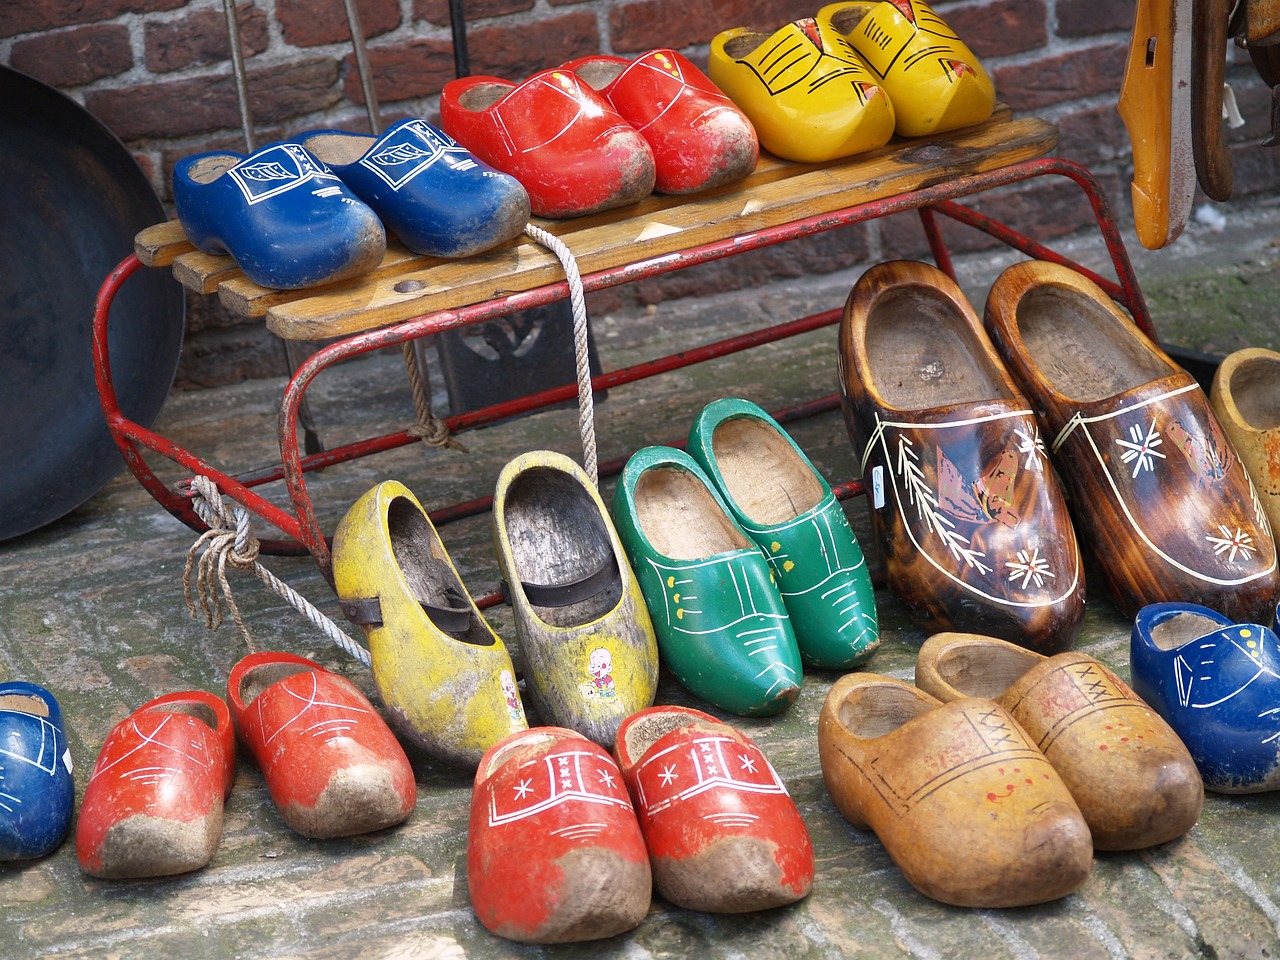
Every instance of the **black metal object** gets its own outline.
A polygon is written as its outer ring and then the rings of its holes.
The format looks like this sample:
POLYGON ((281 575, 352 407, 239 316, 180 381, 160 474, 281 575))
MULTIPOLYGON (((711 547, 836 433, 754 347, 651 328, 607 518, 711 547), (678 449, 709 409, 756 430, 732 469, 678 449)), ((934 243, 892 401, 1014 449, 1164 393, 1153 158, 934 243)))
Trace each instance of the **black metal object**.
MULTIPOLYGON (((136 232, 167 218, 158 197, 127 149, 106 127, 66 95, 19 72, 0 66, 0 166, 5 182, 0 198, 0 458, 0 539, 15 537, 48 524, 83 504, 123 468, 124 462, 106 426, 96 390, 91 343, 95 299, 101 282, 132 249, 136 232)), ((183 290, 166 271, 148 271, 115 299, 109 338, 117 393, 126 416, 148 426, 160 411, 172 384, 182 343, 184 312, 183 290)))

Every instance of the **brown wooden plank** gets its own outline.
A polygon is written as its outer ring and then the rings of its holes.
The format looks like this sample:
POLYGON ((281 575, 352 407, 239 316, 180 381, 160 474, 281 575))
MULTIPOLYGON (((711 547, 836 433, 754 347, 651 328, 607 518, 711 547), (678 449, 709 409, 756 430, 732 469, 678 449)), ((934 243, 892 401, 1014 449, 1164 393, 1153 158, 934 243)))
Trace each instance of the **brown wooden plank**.
POLYGON ((176 220, 171 220, 142 229, 134 238, 134 253, 143 265, 150 267, 158 267, 169 266, 178 255, 195 249, 187 239, 180 223, 176 220))

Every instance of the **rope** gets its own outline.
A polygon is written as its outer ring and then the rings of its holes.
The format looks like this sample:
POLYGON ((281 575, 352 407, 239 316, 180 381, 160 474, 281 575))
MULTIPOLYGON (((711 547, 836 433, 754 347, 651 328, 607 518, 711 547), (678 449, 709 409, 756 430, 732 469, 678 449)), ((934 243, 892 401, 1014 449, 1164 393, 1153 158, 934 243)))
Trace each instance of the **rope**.
POLYGON ((411 436, 421 439, 430 446, 440 447, 445 446, 467 453, 465 446, 451 434, 447 425, 433 415, 428 394, 417 359, 415 348, 415 341, 406 341, 401 345, 418 421, 406 431, 411 436))
POLYGON ((551 250, 561 262, 568 282, 574 325, 574 338, 579 410, 579 430, 583 446, 585 469, 593 484, 598 486, 597 454, 594 421, 594 404, 590 376, 588 344, 588 321, 581 276, 572 252, 558 237, 529 223, 524 230, 527 236, 551 250))
POLYGON ((210 529, 201 535, 188 552, 183 573, 183 591, 189 615, 196 618, 196 599, 210 629, 215 630, 223 623, 223 600, 251 653, 257 648, 235 601, 226 574, 227 566, 250 571, 278 597, 290 604, 340 648, 367 667, 371 662, 369 653, 346 634, 329 618, 298 593, 277 578, 258 562, 259 542, 250 532, 248 511, 238 503, 231 510, 210 477, 201 475, 192 479, 193 509, 210 529), (202 547, 205 551, 196 559, 202 547))

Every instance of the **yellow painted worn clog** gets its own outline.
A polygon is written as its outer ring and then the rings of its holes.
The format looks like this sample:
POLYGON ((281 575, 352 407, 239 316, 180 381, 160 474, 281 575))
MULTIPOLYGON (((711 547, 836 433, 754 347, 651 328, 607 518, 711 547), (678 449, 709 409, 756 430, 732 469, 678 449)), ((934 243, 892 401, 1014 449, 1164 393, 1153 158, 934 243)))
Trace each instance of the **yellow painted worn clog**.
POLYGON ((401 733, 418 746, 443 760, 475 766, 486 750, 511 733, 527 728, 510 654, 470 598, 431 521, 414 495, 401 483, 387 480, 370 490, 352 506, 335 531, 333 548, 335 586, 347 617, 365 628, 376 688, 401 733))
POLYGON ((771 35, 739 27, 723 31, 712 40, 709 56, 709 74, 713 82, 745 112, 755 127, 762 146, 777 157, 814 164, 868 151, 886 143, 894 131, 894 108, 882 88, 847 42, 827 25, 807 17, 785 25, 771 35))
POLYGON ((825 5, 816 16, 819 27, 847 40, 868 66, 875 82, 882 84, 893 104, 896 118, 896 134, 912 138, 955 129, 985 121, 992 113, 995 100, 994 84, 978 59, 930 7, 918 0, 885 0, 879 3, 842 2, 825 5))

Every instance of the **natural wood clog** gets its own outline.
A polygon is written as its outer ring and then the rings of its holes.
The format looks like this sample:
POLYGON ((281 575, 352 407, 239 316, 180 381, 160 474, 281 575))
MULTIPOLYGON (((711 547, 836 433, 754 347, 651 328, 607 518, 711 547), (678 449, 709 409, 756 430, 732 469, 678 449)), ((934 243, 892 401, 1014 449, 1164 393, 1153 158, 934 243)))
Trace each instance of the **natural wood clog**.
POLYGON ((894 260, 871 267, 857 282, 847 302, 839 334, 839 370, 846 425, 862 472, 873 529, 885 561, 889 586, 905 603, 909 614, 928 631, 962 630, 1000 637, 1049 654, 1071 646, 1085 611, 1083 574, 1074 531, 1030 405, 1013 383, 959 286, 934 266, 894 260))
POLYGON ((573 731, 555 727, 536 727, 510 735, 488 751, 480 761, 474 784, 467 838, 467 882, 473 911, 487 930, 511 940, 533 943, 561 943, 607 938, 631 929, 643 920, 650 906, 652 880, 646 847, 620 771, 606 750, 573 731))
POLYGON ((1273 532, 1280 531, 1280 353, 1262 348, 1247 348, 1228 355, 1218 366, 1211 386, 1210 401, 1219 421, 1259 496, 1273 532))
POLYGON ((52 693, 41 686, 23 681, 0 682, 0 861, 32 859, 49 855, 61 844, 70 828, 75 802, 75 788, 71 759, 60 706, 52 693))
POLYGON ((840 812, 855 826, 872 828, 910 883, 927 896, 957 906, 1010 907, 1046 902, 1069 894, 1087 879, 1092 863, 1092 839, 1078 807, 1059 775, 1005 710, 989 699, 963 699, 945 705, 909 684, 874 674, 862 673, 844 676, 831 687, 819 717, 819 756, 827 789, 840 812))
POLYGON ((658 648, 650 616, 638 583, 599 493, 581 468, 568 457, 551 451, 534 451, 516 457, 503 468, 497 480, 492 513, 494 542, 526 668, 527 694, 543 723, 573 729, 608 748, 612 746, 619 725, 625 717, 652 704, 658 682, 658 648))
POLYGON ((220 698, 200 690, 169 694, 146 703, 112 730, 103 744, 86 789, 77 826, 76 845, 81 869, 93 876, 112 879, 169 876, 205 867, 217 850, 221 840, 225 802, 234 780, 235 734, 227 704, 220 698))
POLYGON ((234 666, 228 678, 228 701, 239 739, 258 762, 272 799, 285 823, 302 835, 322 839, 357 835, 393 826, 408 818, 416 805, 416 782, 406 754, 383 719, 354 684, 305 658, 285 653, 265 652, 247 655, 234 666))
POLYGON ((970 634, 942 633, 929 638, 919 651, 915 677, 916 686, 946 703, 968 697, 991 699, 1007 710, 1045 755, 1066 784, 1088 824, 1096 850, 1124 850, 1148 847, 1179 837, 1197 822, 1203 803, 1203 783, 1191 755, 1170 726, 1100 662, 1080 652, 1067 652, 1048 658, 1005 641, 970 634))
POLYGON ((1150 602, 1171 601, 1202 603, 1236 620, 1268 622, 1280 589, 1274 540, 1258 497, 1200 387, 1192 377, 1149 340, 1097 285, 1073 269, 1043 261, 1024 261, 1005 270, 991 288, 985 313, 988 330, 1015 379, 1036 409, 1053 461, 1067 488, 1078 534, 1092 549, 1117 606, 1128 617, 1150 602))
POLYGON ((795 902, 808 894, 814 880, 814 854, 808 831, 782 781, 754 742, 740 731, 700 711, 676 706, 657 706, 628 717, 620 729, 614 753, 634 801, 650 858, 656 890, 671 903, 692 910, 733 913, 770 908, 795 902))

